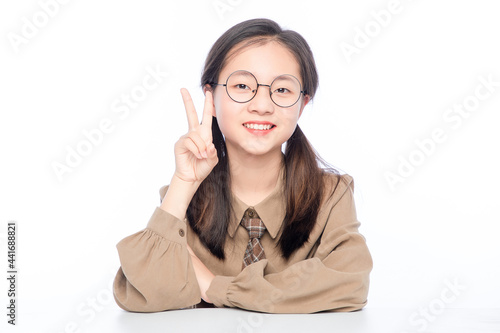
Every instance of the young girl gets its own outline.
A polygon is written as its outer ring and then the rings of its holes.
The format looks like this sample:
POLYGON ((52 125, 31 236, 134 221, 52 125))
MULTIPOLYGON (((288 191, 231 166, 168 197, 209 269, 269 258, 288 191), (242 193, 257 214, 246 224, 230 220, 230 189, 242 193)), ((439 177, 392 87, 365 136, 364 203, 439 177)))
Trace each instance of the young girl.
POLYGON ((281 29, 275 22, 265 19, 256 19, 243 22, 231 28, 216 41, 207 57, 201 82, 206 97, 201 124, 189 94, 186 89, 181 90, 190 130, 175 143, 176 169, 169 186, 160 189, 161 205, 157 207, 145 229, 122 240, 117 246, 121 262, 114 284, 114 295, 119 306, 128 311, 151 312, 210 304, 273 313, 309 313, 328 310, 349 311, 360 309, 366 304, 372 260, 363 237, 359 232, 353 197, 352 177, 319 167, 321 161, 297 124, 305 106, 313 97, 318 85, 318 77, 312 53, 306 41, 297 32, 281 29), (281 147, 286 141, 285 154, 281 147))

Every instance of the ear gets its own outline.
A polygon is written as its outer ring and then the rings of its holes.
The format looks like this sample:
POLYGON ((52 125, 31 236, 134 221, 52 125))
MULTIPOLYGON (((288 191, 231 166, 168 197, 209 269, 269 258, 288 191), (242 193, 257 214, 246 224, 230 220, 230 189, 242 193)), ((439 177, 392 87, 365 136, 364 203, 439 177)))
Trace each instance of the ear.
POLYGON ((207 91, 209 91, 213 92, 212 86, 209 84, 205 84, 203 87, 203 92, 205 95, 207 91))
POLYGON ((309 102, 311 99, 309 95, 304 95, 304 96, 301 107, 300 108, 299 115, 299 119, 305 107, 309 102))

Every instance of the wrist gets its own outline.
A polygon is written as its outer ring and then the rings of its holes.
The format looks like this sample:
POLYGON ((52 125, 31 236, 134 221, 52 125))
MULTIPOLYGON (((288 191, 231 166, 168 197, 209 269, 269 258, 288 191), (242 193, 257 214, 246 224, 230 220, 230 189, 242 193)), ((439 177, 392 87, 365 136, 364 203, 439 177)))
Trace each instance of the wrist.
POLYGON ((190 189, 194 189, 194 193, 200 185, 201 183, 201 181, 187 181, 183 179, 175 173, 174 173, 171 180, 170 184, 173 184, 184 187, 187 189, 192 188, 190 189))

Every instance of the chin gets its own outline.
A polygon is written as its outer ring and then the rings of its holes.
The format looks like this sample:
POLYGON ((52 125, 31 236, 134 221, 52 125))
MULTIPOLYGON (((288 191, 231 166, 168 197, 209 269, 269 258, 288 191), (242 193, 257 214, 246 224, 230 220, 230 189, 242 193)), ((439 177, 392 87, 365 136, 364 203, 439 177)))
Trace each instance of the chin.
POLYGON ((281 146, 279 147, 258 147, 260 148, 254 147, 243 147, 242 149, 248 154, 256 156, 262 156, 267 155, 279 150, 281 153, 281 146))

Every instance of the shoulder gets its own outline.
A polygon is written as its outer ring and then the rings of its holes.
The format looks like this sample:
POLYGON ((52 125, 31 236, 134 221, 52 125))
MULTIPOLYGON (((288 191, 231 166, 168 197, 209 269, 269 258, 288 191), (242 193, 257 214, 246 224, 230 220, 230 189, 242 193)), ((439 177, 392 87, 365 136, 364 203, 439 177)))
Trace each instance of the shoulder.
POLYGON ((354 182, 353 177, 347 174, 340 174, 332 172, 326 171, 323 173, 324 187, 327 192, 345 191, 349 188, 354 189, 354 182))
POLYGON ((324 200, 323 202, 329 206, 335 205, 340 199, 346 195, 352 196, 354 191, 354 182, 353 177, 347 174, 341 174, 325 171, 323 177, 324 183, 324 187, 323 196, 324 200))

